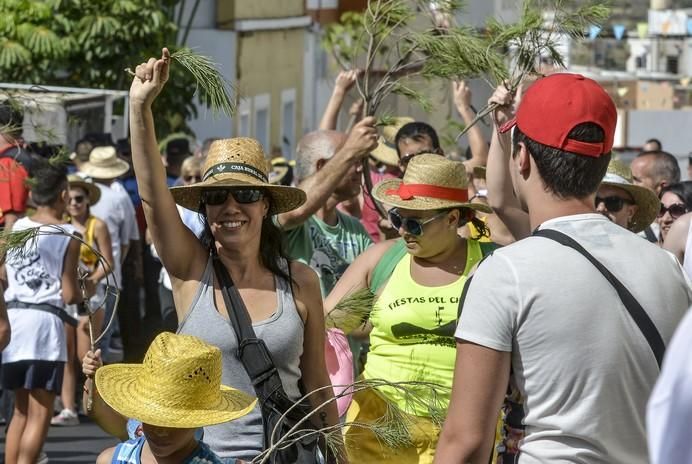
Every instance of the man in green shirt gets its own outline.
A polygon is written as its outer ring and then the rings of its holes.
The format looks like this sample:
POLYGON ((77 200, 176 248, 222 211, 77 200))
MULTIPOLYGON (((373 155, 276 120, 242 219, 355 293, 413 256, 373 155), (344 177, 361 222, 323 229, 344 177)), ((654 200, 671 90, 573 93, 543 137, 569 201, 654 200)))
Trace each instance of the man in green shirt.
POLYGON ((377 144, 377 135, 374 125, 375 119, 369 116, 356 124, 348 135, 336 131, 322 130, 306 134, 298 144, 295 172, 299 187, 307 193, 307 201, 300 208, 279 215, 277 221, 285 232, 287 251, 290 257, 310 265, 319 274, 323 296, 328 294, 351 262, 371 244, 372 240, 358 219, 337 210, 337 204, 356 197, 360 192, 362 179, 361 162, 377 144))

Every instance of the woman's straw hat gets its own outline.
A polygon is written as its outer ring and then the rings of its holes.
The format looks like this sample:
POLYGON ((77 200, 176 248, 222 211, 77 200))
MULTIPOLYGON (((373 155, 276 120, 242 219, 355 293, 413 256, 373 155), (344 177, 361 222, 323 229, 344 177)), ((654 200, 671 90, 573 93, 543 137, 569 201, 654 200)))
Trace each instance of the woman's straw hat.
POLYGON ((619 188, 629 193, 638 207, 636 212, 630 221, 628 229, 636 233, 640 232, 647 228, 655 219, 660 209, 660 201, 654 192, 650 189, 633 184, 633 178, 630 168, 623 162, 619 160, 612 160, 609 164, 604 178, 601 184, 619 188))
POLYGON ((100 190, 95 184, 86 181, 78 175, 74 174, 69 174, 68 179, 69 187, 76 187, 81 188, 87 192, 88 197, 89 201, 89 205, 95 205, 99 201, 101 194, 100 190))
POLYGON ((100 179, 113 179, 121 176, 129 171, 129 165, 126 161, 122 160, 117 157, 116 149, 112 146, 99 146, 92 149, 89 155, 89 161, 85 163, 80 167, 80 171, 93 178, 100 179))
POLYGON ((422 154, 412 158, 402 179, 391 179, 380 182, 373 188, 373 197, 383 203, 406 209, 417 210, 433 210, 463 207, 487 213, 494 212, 489 206, 482 204, 469 202, 468 193, 468 178, 463 163, 449 160, 437 154, 422 154))
POLYGON ((211 145, 202 172, 202 181, 192 185, 176 187, 170 189, 176 202, 187 209, 199 211, 201 206, 201 192, 208 189, 236 187, 241 188, 260 187, 271 195, 272 201, 272 215, 292 210, 302 205, 306 199, 306 192, 294 187, 270 184, 267 164, 261 144, 254 139, 240 137, 236 138, 215 140, 211 145))
POLYGON ((178 428, 194 428, 231 421, 247 414, 255 407, 256 399, 241 391, 221 385, 222 363, 220 350, 194 337, 163 332, 153 341, 146 354, 142 364, 114 364, 105 366, 97 370, 95 380, 100 395, 109 406, 124 416, 139 420, 143 423, 161 427, 178 428))
POLYGON ((384 126, 381 131, 381 135, 378 140, 378 145, 371 153, 372 157, 378 161, 391 166, 397 166, 399 162, 399 159, 395 142, 396 135, 401 127, 409 123, 414 122, 414 119, 407 117, 400 117, 396 118, 393 118, 393 124, 384 126))

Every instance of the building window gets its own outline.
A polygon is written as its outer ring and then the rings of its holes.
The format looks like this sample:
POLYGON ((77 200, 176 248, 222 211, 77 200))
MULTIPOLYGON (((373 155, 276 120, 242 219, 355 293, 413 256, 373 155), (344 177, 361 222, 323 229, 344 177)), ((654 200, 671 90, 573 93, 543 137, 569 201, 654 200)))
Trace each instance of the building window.
POLYGON ((241 100, 238 110, 238 125, 237 132, 239 137, 250 137, 251 135, 250 119, 251 107, 251 102, 248 100, 241 100))
POLYGON ((270 94, 263 94, 254 97, 254 136, 261 144, 266 153, 271 152, 270 139, 270 122, 271 118, 270 107, 270 94))
POLYGON ((293 151, 295 147, 295 128, 296 110, 295 105, 296 97, 296 93, 295 89, 287 89, 282 91, 281 96, 281 143, 282 155, 288 159, 293 159, 293 151))

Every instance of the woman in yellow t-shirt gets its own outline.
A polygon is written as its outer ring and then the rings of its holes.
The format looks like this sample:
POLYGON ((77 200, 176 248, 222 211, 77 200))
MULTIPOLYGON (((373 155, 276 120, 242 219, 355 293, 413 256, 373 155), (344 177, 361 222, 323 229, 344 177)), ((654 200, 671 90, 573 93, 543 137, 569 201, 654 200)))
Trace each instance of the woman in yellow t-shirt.
POLYGON ((474 212, 492 213, 486 205, 469 202, 466 173, 462 163, 448 160, 438 155, 421 154, 412 159, 403 179, 384 180, 373 189, 373 198, 393 208, 389 212, 390 223, 399 233, 400 239, 383 242, 369 249, 354 261, 325 301, 325 311, 336 320, 349 317, 330 312, 339 301, 354 291, 372 287, 373 274, 380 261, 392 259, 396 247, 402 248, 391 275, 376 291, 375 303, 369 317, 372 328, 369 336, 370 350, 363 375, 367 380, 382 379, 390 383, 411 382, 425 382, 419 387, 407 386, 407 393, 391 386, 357 392, 347 414, 346 422, 372 424, 390 415, 395 407, 399 418, 407 422, 408 438, 401 446, 390 448, 383 444, 368 427, 348 426, 344 435, 350 462, 405 463, 432 463, 439 433, 440 418, 436 413, 446 411, 451 390, 456 350, 455 333, 460 295, 467 278, 483 254, 480 242, 459 237, 457 228, 472 219, 480 231, 484 232, 484 223, 475 219, 474 212))

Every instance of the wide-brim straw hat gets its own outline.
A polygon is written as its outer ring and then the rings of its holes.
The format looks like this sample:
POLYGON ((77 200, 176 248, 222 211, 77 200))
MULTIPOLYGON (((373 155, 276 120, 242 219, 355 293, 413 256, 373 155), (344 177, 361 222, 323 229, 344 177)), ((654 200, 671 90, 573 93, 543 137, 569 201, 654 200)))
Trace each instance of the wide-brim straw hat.
POLYGON ((398 117, 394 119, 393 124, 385 126, 381 129, 381 134, 379 138, 377 147, 371 151, 371 156, 378 161, 391 166, 397 166, 399 162, 399 159, 395 142, 396 135, 401 127, 409 123, 415 122, 415 120, 409 117, 398 117))
POLYGON ((258 141, 250 138, 239 137, 235 138, 215 140, 210 146, 203 170, 202 181, 188 186, 174 187, 170 189, 176 203, 188 209, 199 211, 201 207, 201 193, 205 190, 219 188, 244 188, 253 187, 260 188, 270 194, 272 201, 271 214, 277 214, 292 210, 302 205, 306 199, 306 193, 302 190, 294 187, 270 184, 266 159, 262 147, 258 141))
POLYGON ((100 396, 113 409, 123 415, 154 426, 173 428, 194 428, 217 424, 233 420, 248 414, 256 405, 256 399, 241 391, 221 385, 222 363, 220 348, 207 344, 195 337, 165 332, 156 337, 146 354, 142 364, 114 364, 101 367, 96 371, 95 380, 100 396))
POLYGON ((619 160, 612 160, 609 164, 607 171, 601 184, 611 186, 622 189, 629 193, 638 207, 636 212, 630 221, 628 229, 636 233, 643 231, 655 220, 660 209, 660 201, 656 194, 650 189, 633 184, 633 178, 630 168, 623 162, 619 160))
POLYGON ((412 158, 402 179, 388 179, 377 184, 373 189, 372 196, 382 203, 410 210, 434 210, 463 207, 486 213, 493 213, 492 207, 482 204, 469 202, 468 191, 468 179, 465 168, 462 162, 449 160, 437 154, 422 154, 412 158))
POLYGON ((87 192, 88 197, 89 201, 89 205, 95 205, 99 200, 101 195, 101 191, 94 183, 88 182, 82 178, 75 174, 70 174, 72 175, 68 175, 68 182, 70 187, 76 187, 81 188, 87 192))
POLYGON ((115 147, 111 146, 100 146, 92 149, 89 156, 89 161, 80 165, 80 171, 93 178, 100 179, 114 179, 123 175, 129 171, 130 167, 128 163, 122 159, 118 158, 115 147))

